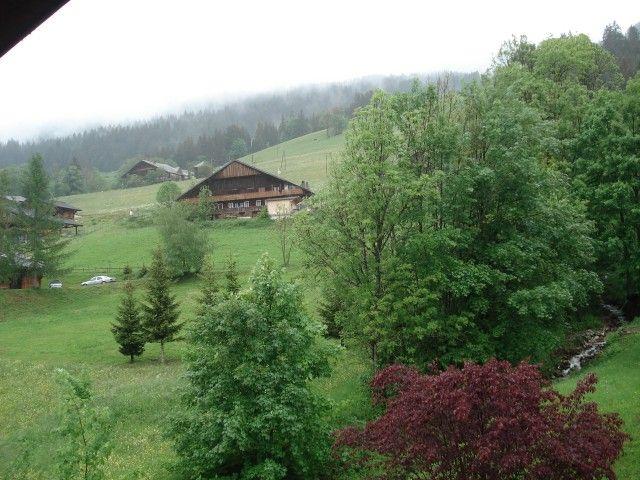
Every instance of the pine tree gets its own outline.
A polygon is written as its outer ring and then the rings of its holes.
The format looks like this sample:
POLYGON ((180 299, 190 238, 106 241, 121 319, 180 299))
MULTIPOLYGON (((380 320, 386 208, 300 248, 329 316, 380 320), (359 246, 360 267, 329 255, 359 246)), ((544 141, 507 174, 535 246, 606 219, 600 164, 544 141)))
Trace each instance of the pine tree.
POLYGON ((227 262, 225 273, 226 283, 226 287, 227 291, 234 294, 239 292, 240 288, 239 279, 238 281, 237 263, 235 257, 232 255, 230 255, 227 262))
POLYGON ((140 319, 140 314, 136 300, 134 296, 134 289, 132 283, 128 282, 124 285, 125 294, 121 301, 116 318, 117 323, 113 324, 111 330, 117 343, 120 345, 119 351, 124 355, 130 356, 130 361, 133 362, 135 356, 140 356, 144 350, 144 336, 140 319))
POLYGON ((165 356, 164 347, 165 343, 178 340, 177 335, 184 324, 178 322, 179 313, 178 304, 169 291, 169 277, 163 251, 158 247, 153 254, 153 261, 149 273, 150 277, 148 285, 147 302, 143 306, 143 327, 147 341, 160 344, 161 352, 161 362, 165 363, 165 356))
POLYGON ((204 313, 208 307, 215 305, 216 301, 216 295, 218 294, 219 288, 217 282, 217 277, 214 268, 214 261, 210 258, 206 258, 199 276, 202 282, 201 293, 198 299, 199 305, 200 305, 197 313, 200 315, 204 313))

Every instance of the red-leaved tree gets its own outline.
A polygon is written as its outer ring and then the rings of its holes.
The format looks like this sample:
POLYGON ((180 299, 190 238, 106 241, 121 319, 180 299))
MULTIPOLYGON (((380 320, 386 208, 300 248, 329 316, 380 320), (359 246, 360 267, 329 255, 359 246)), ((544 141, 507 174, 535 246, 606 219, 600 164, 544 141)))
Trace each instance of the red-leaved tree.
POLYGON ((596 378, 591 374, 580 382, 573 393, 565 396, 551 389, 536 366, 525 363, 513 366, 508 362, 492 360, 483 365, 468 363, 461 369, 452 367, 437 375, 423 375, 414 369, 401 365, 393 365, 379 372, 372 381, 373 401, 386 409, 381 417, 367 424, 362 430, 351 427, 337 432, 335 453, 351 465, 368 465, 371 477, 390 479, 421 478, 432 480, 596 480, 616 478, 612 465, 621 453, 627 435, 621 430, 622 422, 618 415, 600 413, 595 403, 585 402, 584 395, 595 390, 596 378))

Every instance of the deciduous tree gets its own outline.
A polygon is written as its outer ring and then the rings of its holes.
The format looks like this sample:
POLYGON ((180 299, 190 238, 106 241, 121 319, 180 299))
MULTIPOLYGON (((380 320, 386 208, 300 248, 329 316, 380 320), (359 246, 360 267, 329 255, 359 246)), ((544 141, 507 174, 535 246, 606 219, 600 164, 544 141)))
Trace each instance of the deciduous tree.
POLYGON ((580 382, 574 392, 564 396, 548 387, 537 367, 524 363, 514 367, 507 362, 492 360, 483 365, 468 363, 461 369, 452 367, 437 375, 422 375, 415 369, 399 365, 393 365, 378 373, 371 383, 374 401, 385 409, 383 415, 366 425, 364 429, 348 428, 338 433, 335 447, 339 451, 345 449, 351 466, 366 464, 382 466, 385 479, 427 478, 431 480, 494 480, 525 478, 533 480, 616 479, 613 466, 628 436, 621 430, 622 422, 618 415, 600 413, 596 404, 585 401, 585 395, 595 390, 596 379, 592 374, 580 382))
POLYGON ((190 328, 187 366, 189 383, 183 397, 184 407, 173 425, 172 432, 181 467, 188 478, 252 479, 321 478, 328 454, 328 429, 322 419, 328 404, 309 387, 309 380, 328 373, 328 345, 320 338, 321 326, 305 314, 299 289, 283 279, 268 257, 262 257, 252 273, 251 288, 217 303, 196 318, 190 328))

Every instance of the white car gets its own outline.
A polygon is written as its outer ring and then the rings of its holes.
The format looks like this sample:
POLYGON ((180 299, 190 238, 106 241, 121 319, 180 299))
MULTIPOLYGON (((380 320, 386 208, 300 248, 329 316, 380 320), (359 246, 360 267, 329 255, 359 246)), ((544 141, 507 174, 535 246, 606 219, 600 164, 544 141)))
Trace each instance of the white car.
POLYGON ((49 283, 49 288, 63 288, 63 283, 59 280, 54 280, 49 283))
POLYGON ((102 276, 96 276, 87 281, 81 283, 82 286, 97 285, 106 283, 115 282, 116 280, 115 278, 101 275, 102 276))

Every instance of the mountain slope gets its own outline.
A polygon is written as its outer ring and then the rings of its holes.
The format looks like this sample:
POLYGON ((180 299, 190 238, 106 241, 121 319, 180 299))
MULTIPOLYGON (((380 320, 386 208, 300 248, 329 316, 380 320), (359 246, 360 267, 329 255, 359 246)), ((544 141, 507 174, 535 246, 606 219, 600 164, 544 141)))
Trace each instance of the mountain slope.
MULTIPOLYGON (((339 161, 342 148, 344 144, 344 135, 327 137, 326 129, 296 138, 243 157, 243 161, 298 183, 304 180, 308 181, 312 190, 316 190, 322 187, 326 182, 332 162, 339 161)), ((66 196, 60 199, 82 209, 81 215, 93 215, 140 208, 153 204, 160 184, 126 189, 111 190, 66 196)), ((184 192, 194 184, 196 180, 188 180, 177 183, 184 192)))

